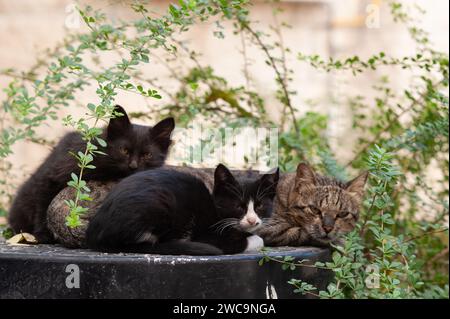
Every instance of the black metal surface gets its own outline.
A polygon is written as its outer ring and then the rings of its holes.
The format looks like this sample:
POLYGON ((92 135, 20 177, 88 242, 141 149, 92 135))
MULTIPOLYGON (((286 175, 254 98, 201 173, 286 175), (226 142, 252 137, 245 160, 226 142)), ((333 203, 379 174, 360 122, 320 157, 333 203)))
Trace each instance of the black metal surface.
MULTIPOLYGON (((322 289, 326 286, 332 276, 330 272, 309 267, 299 267, 295 270, 282 270, 280 263, 270 262, 259 267, 258 262, 263 255, 258 253, 208 257, 188 256, 165 256, 138 254, 109 254, 77 249, 69 249, 52 245, 24 246, 11 246, 0 242, 0 298, 277 298, 296 298, 305 297, 293 293, 293 287, 286 282, 292 278, 302 279, 322 289), (79 288, 67 288, 66 280, 71 274, 65 268, 72 264, 77 265, 80 273, 79 288)), ((274 256, 294 256, 297 260, 324 261, 330 258, 330 252, 325 249, 306 247, 292 248, 280 247, 267 254, 274 256)))

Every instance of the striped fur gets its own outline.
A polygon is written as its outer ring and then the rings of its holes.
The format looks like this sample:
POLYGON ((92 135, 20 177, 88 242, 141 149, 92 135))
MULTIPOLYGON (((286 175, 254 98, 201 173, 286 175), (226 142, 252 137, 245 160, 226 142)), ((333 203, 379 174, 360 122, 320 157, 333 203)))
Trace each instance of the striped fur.
POLYGON ((328 246, 332 243, 339 244, 341 236, 354 229, 359 216, 359 211, 364 193, 364 186, 368 175, 367 171, 349 182, 345 183, 332 178, 317 174, 307 164, 299 164, 296 173, 286 174, 280 179, 275 200, 275 207, 273 216, 257 234, 263 237, 266 245, 271 246, 299 246, 303 245, 328 246))

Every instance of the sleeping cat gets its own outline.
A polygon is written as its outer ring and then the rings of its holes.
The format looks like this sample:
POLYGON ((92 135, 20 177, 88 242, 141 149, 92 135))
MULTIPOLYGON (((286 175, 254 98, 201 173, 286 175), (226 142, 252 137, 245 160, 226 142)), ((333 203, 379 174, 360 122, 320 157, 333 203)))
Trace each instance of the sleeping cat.
POLYGON ((257 232, 263 238, 266 245, 271 246, 299 246, 303 245, 322 246, 327 246, 331 244, 340 244, 340 237, 354 229, 359 216, 359 211, 364 195, 364 188, 368 175, 366 171, 351 181, 345 183, 329 177, 322 176, 316 173, 307 164, 299 164, 296 174, 285 174, 279 182, 275 204, 274 216, 257 232))
POLYGON ((252 235, 270 215, 272 210, 272 201, 274 197, 278 180, 278 170, 272 174, 266 174, 257 179, 244 179, 236 180, 228 169, 223 165, 218 165, 214 173, 214 185, 212 194, 201 180, 189 174, 161 168, 138 173, 124 179, 108 194, 100 208, 90 222, 86 234, 87 247, 100 251, 113 252, 131 252, 182 255, 207 255, 230 254, 256 250, 263 246, 263 240, 258 236, 252 235))
MULTIPOLYGON (((174 128, 174 118, 166 118, 153 127, 132 124, 123 108, 117 105, 115 111, 123 116, 112 118, 103 133, 102 138, 107 141, 107 148, 96 146, 107 155, 97 155, 94 159, 95 170, 86 170, 83 175, 83 179, 105 181, 125 177, 138 171, 161 166, 164 162, 171 142, 170 136, 174 128)), ((54 197, 66 186, 72 172, 79 173, 79 168, 75 159, 69 152, 84 152, 86 143, 78 132, 71 132, 64 136, 36 171, 20 188, 9 212, 9 224, 15 232, 27 232, 35 235, 39 243, 52 243, 54 239, 46 224, 46 214, 47 208, 54 197)))
MULTIPOLYGON (((66 187, 54 197, 47 210, 47 225, 57 242, 67 247, 76 248, 84 247, 86 230, 90 221, 100 207, 106 197, 111 190, 120 180, 113 181, 88 181, 87 185, 91 191, 90 194, 92 201, 82 201, 82 206, 89 210, 80 217, 82 220, 82 225, 72 228, 66 225, 66 217, 70 214, 70 210, 65 202, 75 197, 75 189, 71 187, 66 187)), ((205 185, 210 193, 213 193, 215 168, 196 168, 185 166, 176 166, 164 165, 164 168, 184 173, 195 177, 201 180, 205 185)), ((245 171, 233 170, 232 173, 238 180, 254 179, 260 177, 259 173, 255 171, 245 171)))

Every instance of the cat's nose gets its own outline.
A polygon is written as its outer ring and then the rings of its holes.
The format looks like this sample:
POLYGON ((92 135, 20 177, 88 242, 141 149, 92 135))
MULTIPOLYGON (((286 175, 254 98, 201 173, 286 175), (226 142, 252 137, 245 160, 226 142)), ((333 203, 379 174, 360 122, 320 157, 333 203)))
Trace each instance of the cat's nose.
POLYGON ((133 170, 137 169, 138 168, 138 164, 136 160, 134 160, 129 163, 129 168, 133 170))
POLYGON ((258 222, 257 221, 256 217, 250 216, 248 218, 247 216, 247 221, 250 225, 254 225, 258 222))
POLYGON ((323 228, 324 230, 327 234, 332 231, 334 227, 332 226, 325 226, 324 224, 323 228))

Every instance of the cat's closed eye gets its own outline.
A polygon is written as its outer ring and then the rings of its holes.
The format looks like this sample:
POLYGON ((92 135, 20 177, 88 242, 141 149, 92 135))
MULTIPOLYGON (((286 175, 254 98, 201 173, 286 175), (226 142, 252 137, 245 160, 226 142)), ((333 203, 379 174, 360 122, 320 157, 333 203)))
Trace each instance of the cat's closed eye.
POLYGON ((144 160, 149 160, 153 157, 151 153, 146 153, 142 155, 142 156, 144 160))
POLYGON ((344 218, 348 216, 350 213, 351 212, 345 211, 341 211, 343 212, 339 212, 337 216, 340 218, 344 218))
POLYGON ((120 153, 126 156, 130 155, 129 154, 129 150, 127 148, 123 147, 119 147, 119 149, 120 153))
POLYGON ((312 212, 316 214, 321 215, 321 211, 318 207, 311 205, 310 204, 309 208, 312 212))

